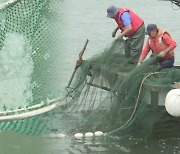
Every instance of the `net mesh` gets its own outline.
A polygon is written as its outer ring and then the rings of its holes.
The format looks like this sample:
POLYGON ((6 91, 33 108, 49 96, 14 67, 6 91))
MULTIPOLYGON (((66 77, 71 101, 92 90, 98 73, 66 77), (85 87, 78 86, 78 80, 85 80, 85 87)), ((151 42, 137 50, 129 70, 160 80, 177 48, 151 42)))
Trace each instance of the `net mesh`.
MULTIPOLYGON (((123 40, 115 41, 98 54, 89 59, 84 61, 82 65, 78 68, 74 79, 70 87, 67 87, 67 95, 63 101, 59 103, 59 107, 52 111, 41 115, 23 119, 6 122, 0 122, 0 130, 11 130, 26 134, 35 135, 47 134, 53 131, 68 134, 73 134, 79 132, 85 132, 89 131, 93 132, 99 130, 105 132, 107 136, 114 137, 129 136, 147 136, 151 133, 153 126, 165 113, 164 107, 154 107, 149 103, 149 99, 147 93, 155 87, 161 89, 166 88, 165 92, 171 89, 171 85, 175 82, 180 82, 180 72, 176 69, 166 69, 160 72, 156 72, 158 57, 154 56, 147 60, 139 67, 132 63, 124 54, 125 44, 123 40)), ((60 97, 59 81, 56 73, 61 70, 56 64, 61 42, 59 42, 62 31, 59 20, 63 20, 62 15, 62 11, 59 11, 60 3, 58 0, 18 0, 13 3, 8 5, 1 10, 0 35, 0 60, 2 64, 1 71, 5 76, 0 84, 2 91, 0 97, 1 101, 0 106, 2 111, 9 111, 16 108, 20 109, 24 107, 26 108, 41 103, 48 106, 47 98, 52 99, 60 97)), ((13 113, 6 113, 11 115, 13 113)))
MULTIPOLYGON (((157 72, 158 66, 158 57, 155 55, 144 62, 141 66, 137 66, 130 61, 128 57, 126 57, 124 53, 125 45, 124 41, 115 41, 106 48, 101 53, 83 62, 76 75, 76 77, 72 85, 72 89, 67 90, 72 99, 69 98, 67 105, 64 107, 62 112, 64 115, 60 121, 64 119, 67 115, 76 121, 75 125, 73 123, 64 130, 66 133, 79 132, 79 131, 84 133, 88 131, 94 132, 98 130, 105 132, 108 137, 118 137, 120 138, 125 136, 146 137, 151 134, 154 124, 158 122, 166 113, 164 106, 155 107, 148 101, 150 100, 158 103, 159 99, 148 98, 147 93, 155 88, 157 94, 159 90, 166 93, 171 89, 172 83, 180 81, 180 73, 176 68, 166 69, 160 72, 157 72)), ((62 131, 62 128, 58 129, 62 131)))
MULTIPOLYGON (((47 99, 56 98, 60 96, 59 89, 57 82, 57 75, 54 74, 59 71, 58 65, 55 65, 56 58, 59 53, 59 47, 61 44, 58 39, 61 32, 61 26, 59 20, 63 21, 59 7, 61 6, 61 2, 57 0, 53 1, 47 0, 17 0, 12 3, 3 6, 0 12, 1 19, 0 24, 0 53, 1 65, 0 70, 2 74, 0 87, 1 89, 0 100, 0 105, 1 111, 8 111, 4 114, 10 115, 15 113, 9 113, 13 110, 20 110, 24 108, 25 110, 32 106, 40 103, 44 105, 48 104, 47 99)), ((42 115, 27 119, 8 122, 0 122, 0 130, 12 130, 26 134, 42 134, 47 133, 50 129, 49 127, 45 127, 48 120, 47 119, 46 115, 42 115)), ((18 112, 14 114, 21 113, 18 112)))

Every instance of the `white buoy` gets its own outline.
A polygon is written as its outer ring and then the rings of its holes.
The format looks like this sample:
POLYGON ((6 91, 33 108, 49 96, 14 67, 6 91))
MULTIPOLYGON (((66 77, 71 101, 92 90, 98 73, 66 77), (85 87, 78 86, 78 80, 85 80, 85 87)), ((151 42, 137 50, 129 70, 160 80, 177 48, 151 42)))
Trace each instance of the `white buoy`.
POLYGON ((180 89, 174 89, 170 91, 169 91, 166 97, 165 102, 165 107, 168 113, 173 116, 178 117, 180 117, 180 89))
POLYGON ((65 138, 65 135, 64 134, 56 133, 52 133, 50 134, 45 136, 45 137, 54 138, 65 138))
POLYGON ((52 133, 53 134, 50 134, 46 137, 52 138, 56 138, 56 134, 52 133))
POLYGON ((100 131, 96 131, 94 134, 96 135, 94 136, 100 137, 98 136, 103 136, 104 134, 104 133, 100 131))
POLYGON ((67 137, 63 134, 56 134, 56 137, 59 138, 64 138, 67 137))
POLYGON ((91 132, 87 132, 86 134, 85 132, 85 137, 93 137, 95 135, 91 132))
POLYGON ((83 138, 83 134, 81 133, 77 133, 73 136, 77 139, 79 139, 83 138))

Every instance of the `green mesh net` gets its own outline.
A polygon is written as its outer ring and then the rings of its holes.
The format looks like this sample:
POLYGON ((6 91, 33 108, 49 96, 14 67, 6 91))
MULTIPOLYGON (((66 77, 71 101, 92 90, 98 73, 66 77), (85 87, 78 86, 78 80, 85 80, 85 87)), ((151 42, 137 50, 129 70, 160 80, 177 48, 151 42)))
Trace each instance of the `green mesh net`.
POLYGON ((59 88, 57 84, 57 80, 55 73, 59 71, 59 68, 55 64, 61 43, 58 38, 61 31, 61 26, 59 20, 63 20, 60 13, 59 8, 61 6, 61 2, 57 0, 18 0, 14 1, 5 1, 1 2, 0 18, 0 52, 1 66, 0 70, 2 75, 0 84, 1 90, 0 98, 1 120, 0 126, 0 130, 12 130, 27 134, 33 134, 37 135, 47 133, 51 129, 47 127, 47 115, 42 115, 27 119, 25 118, 33 115, 37 115, 35 109, 40 109, 50 104, 52 99, 57 98, 60 96, 59 88), (26 113, 31 111, 35 112, 28 114, 26 113), (23 120, 16 120, 21 119, 23 120))
POLYGON ((89 59, 84 61, 77 70, 75 76, 71 85, 66 88, 67 94, 65 97, 60 99, 60 89, 57 74, 60 70, 56 63, 61 43, 59 38, 62 32, 58 21, 63 20, 61 11, 57 11, 61 4, 58 0, 18 0, 2 8, 1 10, 0 35, 0 58, 1 66, 0 70, 5 76, 0 84, 2 91, 0 95, 1 100, 0 105, 1 110, 0 115, 0 130, 11 130, 26 134, 35 135, 48 134, 52 132, 63 133, 68 135, 80 132, 84 133, 89 131, 94 132, 100 130, 110 137, 139 136, 148 136, 151 132, 155 123, 165 116, 166 112, 163 104, 159 103, 157 93, 163 92, 164 96, 171 89, 174 82, 180 82, 180 72, 177 68, 167 69, 157 73, 157 65, 158 57, 154 56, 147 60, 139 67, 132 63, 128 57, 124 55, 125 44, 123 40, 119 41, 115 41, 98 54, 89 59), (14 116, 19 115, 19 118, 14 116))
MULTIPOLYGON (((104 131, 108 137, 118 137, 120 138, 125 136, 146 137, 151 134, 154 124, 163 118, 166 114, 164 105, 158 104, 159 100, 157 97, 159 92, 166 94, 171 89, 174 82, 180 82, 180 72, 177 68, 167 69, 157 73, 158 65, 158 56, 151 57, 140 66, 137 67, 137 64, 133 64, 124 53, 125 45, 124 41, 114 41, 110 46, 104 49, 104 51, 85 61, 83 63, 76 73, 76 77, 71 87, 67 89, 68 93, 72 97, 67 100, 68 103, 64 107, 62 112, 64 115, 60 121, 69 116, 73 119, 73 123, 68 125, 64 131, 60 126, 58 129, 66 133, 79 132, 94 132, 98 130, 104 131)), ((164 103, 166 97, 162 97, 162 102, 164 103)))

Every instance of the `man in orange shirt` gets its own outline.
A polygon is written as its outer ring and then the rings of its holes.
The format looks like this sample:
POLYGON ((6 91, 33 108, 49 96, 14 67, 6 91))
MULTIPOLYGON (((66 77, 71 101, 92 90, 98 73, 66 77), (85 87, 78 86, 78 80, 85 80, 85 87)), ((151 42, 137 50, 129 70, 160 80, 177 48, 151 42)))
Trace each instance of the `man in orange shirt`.
POLYGON ((159 60, 158 59, 159 66, 158 70, 161 70, 165 68, 172 68, 174 65, 174 49, 176 46, 176 42, 173 40, 168 32, 164 31, 156 26, 155 24, 149 24, 147 27, 146 35, 149 35, 149 38, 148 38, 145 46, 141 53, 138 63, 139 66, 145 58, 151 49, 153 54, 158 54, 159 60))

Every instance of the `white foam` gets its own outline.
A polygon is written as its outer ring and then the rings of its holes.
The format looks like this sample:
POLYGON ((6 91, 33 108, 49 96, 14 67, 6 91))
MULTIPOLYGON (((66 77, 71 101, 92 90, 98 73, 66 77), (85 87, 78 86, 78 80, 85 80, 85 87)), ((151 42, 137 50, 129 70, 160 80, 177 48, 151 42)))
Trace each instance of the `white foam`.
POLYGON ((1 108, 4 104, 5 105, 10 108, 15 108, 18 106, 26 106, 27 101, 32 101, 32 94, 30 82, 31 82, 31 75, 33 71, 33 62, 31 56, 32 49, 28 42, 25 39, 21 34, 13 33, 7 33, 5 37, 4 44, 4 45, 0 51, 0 102, 0 106, 1 108))

